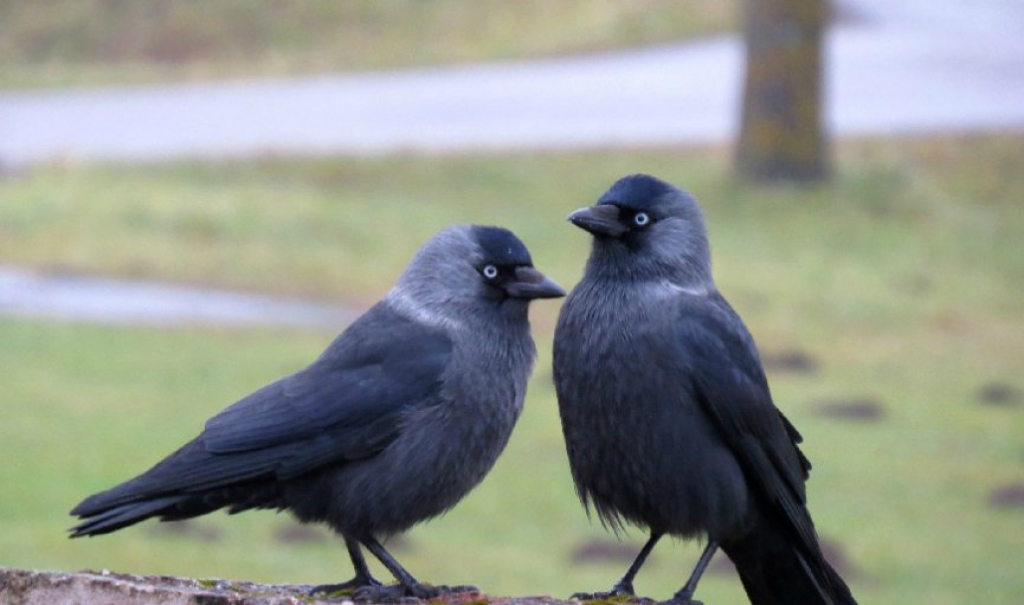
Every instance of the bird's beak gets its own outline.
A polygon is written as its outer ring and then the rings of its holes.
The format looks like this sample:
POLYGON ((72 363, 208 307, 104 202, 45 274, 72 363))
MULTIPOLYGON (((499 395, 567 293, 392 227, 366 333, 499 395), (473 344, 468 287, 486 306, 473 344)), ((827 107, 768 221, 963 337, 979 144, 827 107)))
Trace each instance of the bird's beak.
POLYGON ((572 212, 567 219, 574 225, 587 231, 596 236, 603 236, 617 238, 626 233, 627 229, 619 220, 619 207, 609 204, 602 204, 594 206, 585 207, 572 212))
POLYGON ((515 279, 506 283, 504 287, 510 297, 530 300, 541 298, 558 298, 563 296, 567 293, 563 288, 535 268, 523 266, 515 269, 515 279))

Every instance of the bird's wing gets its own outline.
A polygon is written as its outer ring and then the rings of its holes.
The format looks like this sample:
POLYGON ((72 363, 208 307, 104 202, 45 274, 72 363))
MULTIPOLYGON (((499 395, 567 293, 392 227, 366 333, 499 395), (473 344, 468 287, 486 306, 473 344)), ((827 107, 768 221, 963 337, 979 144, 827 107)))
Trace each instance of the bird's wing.
POLYGON ((229 459, 246 452, 280 451, 275 474, 280 478, 290 477, 335 460, 364 458, 378 452, 399 435, 403 415, 408 409, 435 401, 442 375, 451 357, 452 342, 444 332, 409 320, 381 304, 372 309, 335 340, 316 362, 305 369, 261 389, 229 407, 208 421, 200 439, 208 452, 229 459))
POLYGON ((798 447, 800 435, 774 405, 754 344, 737 316, 721 300, 721 304, 709 304, 701 306, 684 305, 676 324, 677 334, 676 343, 683 348, 693 389, 699 403, 739 462, 753 488, 777 508, 790 523, 802 542, 811 550, 817 550, 817 540, 812 521, 805 507, 806 498, 804 484, 811 466, 798 447))
POLYGON ((72 514, 91 515, 125 503, 173 493, 196 493, 265 479, 288 479, 335 461, 363 459, 382 450, 400 434, 404 415, 412 408, 437 403, 440 380, 450 358, 452 343, 444 333, 406 319, 380 304, 349 326, 312 365, 301 371, 269 385, 240 400, 208 421, 203 433, 136 478, 88 498, 76 507, 72 514))

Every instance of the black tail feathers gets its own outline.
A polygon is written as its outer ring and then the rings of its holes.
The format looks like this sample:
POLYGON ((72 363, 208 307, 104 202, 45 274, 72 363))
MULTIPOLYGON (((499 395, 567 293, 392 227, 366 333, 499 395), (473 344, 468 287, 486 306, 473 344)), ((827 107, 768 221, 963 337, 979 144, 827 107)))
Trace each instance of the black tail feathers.
POLYGON ((82 522, 70 529, 70 538, 106 534, 137 523, 149 518, 162 515, 166 511, 174 508, 183 496, 167 496, 164 497, 116 505, 107 508, 93 509, 86 512, 79 512, 81 505, 71 512, 82 517, 82 522))
POLYGON ((176 521, 204 515, 226 507, 231 514, 255 508, 283 508, 282 486, 275 482, 251 481, 203 490, 159 490, 162 485, 147 474, 85 499, 72 510, 71 514, 80 518, 81 522, 70 530, 72 537, 88 536, 106 534, 155 517, 163 521, 176 521))
POLYGON ((721 544, 722 548, 734 563, 752 605, 856 605, 856 601, 844 581, 824 558, 818 545, 808 548, 784 535, 784 531, 768 523, 764 523, 741 539, 721 544))

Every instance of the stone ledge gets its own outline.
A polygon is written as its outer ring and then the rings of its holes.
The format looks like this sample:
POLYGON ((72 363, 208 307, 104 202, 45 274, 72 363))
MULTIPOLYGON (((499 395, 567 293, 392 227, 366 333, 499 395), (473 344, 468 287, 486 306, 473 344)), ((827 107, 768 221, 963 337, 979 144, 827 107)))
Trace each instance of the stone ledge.
MULTIPOLYGON (((329 599, 310 597, 310 585, 268 585, 242 581, 193 579, 164 576, 143 576, 102 571, 62 572, 25 570, 0 567, 0 602, 4 605, 280 605, 351 604, 352 600, 345 597, 329 599)), ((479 593, 468 593, 435 601, 458 605, 479 604, 487 603, 497 605, 559 605, 567 602, 545 596, 531 597, 492 597, 479 593)))

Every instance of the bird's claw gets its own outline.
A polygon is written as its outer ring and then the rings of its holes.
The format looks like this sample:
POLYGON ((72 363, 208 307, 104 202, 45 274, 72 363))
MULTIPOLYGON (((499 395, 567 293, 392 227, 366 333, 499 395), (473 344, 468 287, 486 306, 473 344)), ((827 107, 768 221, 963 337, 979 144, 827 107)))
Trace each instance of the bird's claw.
POLYGON ((607 591, 589 593, 583 592, 574 593, 571 597, 572 599, 585 601, 596 600, 601 600, 617 598, 625 598, 631 600, 635 597, 635 593, 633 587, 627 584, 616 584, 611 590, 607 591))
POLYGON ((349 596, 353 595, 361 589, 379 587, 384 586, 381 582, 372 577, 363 577, 357 576, 352 579, 343 583, 318 585, 309 590, 311 595, 332 597, 333 596, 349 596))
POLYGON ((466 585, 456 586, 437 586, 418 583, 408 585, 398 584, 386 585, 364 586, 356 589, 352 596, 355 601, 363 603, 413 603, 419 600, 427 600, 448 595, 479 592, 478 588, 466 585))
POLYGON ((407 594, 405 585, 397 584, 385 585, 366 586, 356 589, 352 595, 353 599, 358 602, 389 603, 398 603, 407 598, 414 595, 407 594))
POLYGON ((681 589, 670 599, 657 605, 703 605, 703 601, 697 601, 693 599, 693 593, 696 589, 696 582, 693 582, 693 586, 690 586, 690 582, 686 581, 686 586, 681 589))
POLYGON ((659 605, 703 605, 702 601, 695 600, 692 598, 692 594, 683 594, 677 593, 673 598, 663 602, 659 605))
POLYGON ((455 586, 441 586, 443 596, 444 595, 454 595, 472 593, 478 593, 481 591, 477 587, 470 585, 459 585, 455 586))

